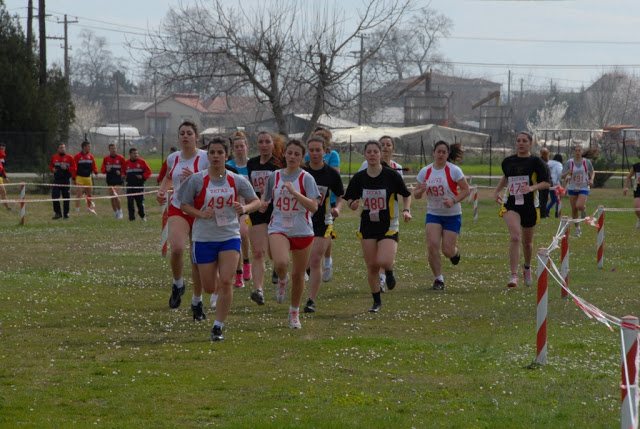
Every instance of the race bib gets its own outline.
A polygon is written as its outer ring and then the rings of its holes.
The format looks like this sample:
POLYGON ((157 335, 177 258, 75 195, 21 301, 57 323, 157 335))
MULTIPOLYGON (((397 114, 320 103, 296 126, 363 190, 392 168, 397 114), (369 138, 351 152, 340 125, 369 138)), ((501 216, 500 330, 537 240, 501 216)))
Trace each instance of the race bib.
POLYGON ((508 178, 508 188, 509 194, 515 196, 515 205, 524 205, 524 193, 523 188, 529 185, 529 176, 512 176, 508 178))
POLYGON ((571 179, 574 184, 579 185, 585 183, 586 183, 586 177, 584 173, 582 172, 576 172, 572 174, 571 179))
POLYGON ((428 204, 428 207, 432 209, 440 209, 444 207, 445 192, 445 188, 440 177, 435 179, 429 180, 426 183, 427 188, 426 192, 428 204))
POLYGON ((235 199, 235 193, 233 187, 212 187, 210 186, 207 188, 205 204, 201 210, 205 210, 210 207, 214 209, 214 214, 217 226, 225 226, 229 224, 229 221, 226 210, 227 207, 232 207, 235 199))
POLYGON ((265 170, 260 170, 251 172, 252 180, 252 184, 255 192, 263 193, 267 180, 271 173, 271 171, 265 170))
POLYGON ((386 190, 382 189, 371 190, 363 189, 362 199, 363 199, 363 210, 369 210, 369 217, 372 222, 380 222, 379 211, 387 209, 386 200, 386 190))
POLYGON ((293 216, 292 212, 300 210, 298 200, 290 193, 288 189, 284 188, 281 188, 274 191, 274 207, 277 208, 285 217, 287 213, 291 213, 291 216, 293 216))

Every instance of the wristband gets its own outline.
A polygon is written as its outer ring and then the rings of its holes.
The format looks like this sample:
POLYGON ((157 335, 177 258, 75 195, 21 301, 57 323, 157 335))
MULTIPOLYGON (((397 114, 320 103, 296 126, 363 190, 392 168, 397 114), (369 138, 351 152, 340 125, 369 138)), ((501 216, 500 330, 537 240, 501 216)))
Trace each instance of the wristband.
POLYGON ((405 212, 409 213, 411 211, 408 209, 403 209, 403 214, 405 212))

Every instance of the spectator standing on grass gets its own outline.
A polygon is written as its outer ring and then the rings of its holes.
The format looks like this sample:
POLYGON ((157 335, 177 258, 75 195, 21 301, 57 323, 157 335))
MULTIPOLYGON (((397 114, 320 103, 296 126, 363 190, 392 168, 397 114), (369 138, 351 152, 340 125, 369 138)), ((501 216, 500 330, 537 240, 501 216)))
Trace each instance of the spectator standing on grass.
MULTIPOLYGON (((545 218, 549 217, 549 212, 547 208, 547 203, 549 199, 550 189, 541 189, 539 192, 540 216, 541 218, 545 218)), ((548 149, 542 148, 540 151, 540 158, 544 161, 547 168, 547 176, 550 177, 550 187, 551 185, 551 173, 549 163, 549 157, 550 153, 548 149)))
MULTIPOLYGON (((395 147, 394 142, 392 137, 385 135, 378 140, 381 146, 381 161, 382 165, 390 168, 398 172, 403 178, 403 167, 392 159, 395 147)), ((387 274, 382 268, 379 274, 381 292, 385 292, 387 285, 387 274)), ((366 159, 358 171, 361 171, 367 168, 368 164, 366 159)), ((395 257, 395 252, 393 256, 395 257)))
POLYGON ((536 225, 539 221, 540 217, 538 193, 540 189, 549 189, 549 179, 545 163, 538 157, 531 155, 532 137, 528 132, 522 131, 517 134, 515 147, 516 154, 505 158, 502 163, 503 175, 494 191, 494 200, 502 206, 499 215, 504 219, 510 235, 509 254, 510 267, 511 271, 507 287, 516 287, 518 283, 518 268, 520 257, 520 243, 522 243, 523 254, 524 258, 523 275, 525 285, 530 286, 533 282, 531 270, 531 261, 533 253, 533 238, 536 225), (500 194, 506 185, 506 199, 500 194))
POLYGON ((396 279, 393 270, 399 234, 399 211, 397 195, 403 196, 403 206, 402 215, 406 223, 413 218, 410 213, 411 195, 401 175, 395 170, 381 164, 381 144, 375 140, 370 140, 365 143, 364 153, 367 164, 367 168, 355 174, 350 181, 344 198, 347 202, 349 209, 356 211, 359 207, 361 198, 363 209, 360 216, 360 225, 357 235, 361 240, 361 244, 363 255, 367 268, 367 279, 373 298, 373 305, 368 311, 378 313, 381 308, 381 286, 379 271, 384 268, 386 275, 386 285, 391 290, 396 286, 396 279))
POLYGON ((93 156, 90 152, 91 146, 88 141, 83 141, 81 144, 81 151, 76 154, 74 158, 77 170, 74 183, 77 187, 76 196, 76 212, 80 212, 80 197, 82 199, 83 191, 86 196, 87 210, 95 214, 95 203, 91 202, 93 184, 91 174, 94 173, 96 180, 98 176, 97 166, 93 156))
MULTIPOLYGON (((569 197, 573 219, 578 219, 580 215, 582 218, 586 217, 586 204, 590 189, 593 184, 595 173, 593 166, 590 160, 598 155, 599 150, 590 148, 583 154, 583 149, 581 145, 575 145, 573 151, 573 159, 568 160, 564 165, 561 177, 562 179, 569 178, 567 189, 569 197)), ((575 222, 575 237, 581 237, 581 230, 579 222, 575 222)))
MULTIPOLYGON (((181 298, 186 289, 183 278, 184 254, 188 239, 192 248, 191 234, 194 218, 180 210, 181 201, 175 196, 183 182, 191 175, 205 170, 209 167, 209 163, 206 151, 198 149, 196 145, 199 137, 197 125, 192 121, 186 120, 178 128, 179 143, 182 149, 172 154, 167 158, 168 172, 164 178, 157 194, 157 200, 160 205, 165 203, 168 189, 173 185, 174 193, 169 201, 168 218, 169 235, 168 240, 171 249, 170 260, 173 278, 172 291, 169 301, 170 308, 178 308, 181 303, 181 298)), ((192 309, 202 303, 202 289, 198 269, 195 263, 191 263, 191 269, 193 285, 192 309)))
MULTIPOLYGON (((248 214, 240 214, 239 223, 241 239, 241 245, 242 257, 236 270, 236 274, 235 278, 234 287, 240 288, 244 287, 244 281, 248 281, 252 279, 251 269, 251 265, 249 257, 250 248, 249 237, 249 226, 247 222, 248 214)), ((236 169, 239 174, 249 180, 247 165, 248 161, 248 143, 246 135, 242 132, 238 131, 232 137, 232 150, 234 155, 233 159, 229 160, 226 164, 236 169)))
POLYGON ((53 220, 64 217, 65 219, 69 218, 70 200, 70 190, 69 181, 75 177, 76 173, 76 166, 74 157, 65 152, 66 148, 65 144, 59 143, 57 147, 57 153, 51 159, 49 169, 53 174, 54 181, 51 193, 52 200, 54 198, 53 205, 54 213, 53 220), (63 199, 63 211, 61 211, 60 203, 58 200, 61 195, 63 199))
MULTIPOLYGON (((326 164, 340 174, 340 158, 338 152, 334 150, 331 150, 332 134, 330 130, 320 127, 314 131, 313 135, 318 135, 322 137, 326 143, 325 151, 323 155, 323 159, 326 164)), ((322 281, 326 282, 330 281, 333 275, 333 260, 331 256, 332 248, 333 244, 332 240, 337 238, 337 234, 335 233, 335 229, 332 229, 329 243, 323 256, 322 273, 322 281)), ((330 201, 331 208, 336 208, 336 194, 331 192, 330 201)), ((305 162, 309 162, 310 160, 309 154, 305 154, 305 162)))
POLYGON ((462 221, 461 214, 461 203, 471 192, 462 170, 454 164, 461 159, 463 155, 461 144, 457 143, 450 146, 447 142, 439 141, 433 147, 434 162, 419 171, 416 179, 417 183, 413 193, 415 199, 420 199, 426 193, 428 203, 425 230, 428 254, 428 261, 435 278, 431 290, 444 290, 445 286, 444 279, 442 275, 442 263, 440 255, 440 247, 445 257, 449 258, 453 265, 457 265, 461 258, 457 243, 461 228, 462 221))
POLYGON ((548 165, 550 170, 551 176, 550 178, 551 182, 550 186, 555 189, 550 189, 550 201, 546 208, 548 214, 550 210, 555 204, 555 217, 558 218, 558 196, 560 191, 556 191, 556 186, 561 186, 561 176, 563 167, 562 163, 563 159, 561 154, 555 154, 553 159, 548 161, 548 165))
POLYGON ((640 231, 640 162, 633 164, 627 176, 625 181, 625 185, 623 191, 623 195, 627 195, 630 183, 633 183, 632 190, 633 188, 633 206, 635 210, 635 214, 638 219, 636 222, 636 229, 640 231))
POLYGON ((103 160, 100 172, 105 175, 107 185, 113 187, 109 191, 113 197, 110 200, 115 219, 122 219, 123 217, 120 199, 117 195, 117 189, 121 188, 123 184, 123 173, 122 169, 126 161, 124 157, 117 153, 116 144, 112 143, 108 145, 109 154, 103 160))
POLYGON ((146 222, 146 218, 144 202, 145 198, 144 193, 145 190, 144 185, 146 180, 151 177, 152 171, 147 162, 138 156, 138 152, 136 148, 129 149, 129 158, 124 165, 122 170, 126 178, 126 190, 129 221, 135 221, 135 205, 138 209, 138 214, 141 219, 146 222))
MULTIPOLYGON (((210 165, 207 170, 192 175, 183 184, 178 193, 178 198, 181 202, 181 209, 189 215, 194 216, 193 235, 192 261, 197 264, 203 288, 208 293, 217 293, 215 321, 211 329, 211 341, 223 341, 223 327, 231 305, 233 296, 232 282, 235 268, 240 258, 241 243, 240 226, 241 215, 257 210, 260 206, 260 201, 253 190, 251 185, 245 177, 224 169, 229 149, 229 138, 214 137, 208 146, 207 155, 210 165)), ((206 316, 201 301, 193 308, 194 320, 204 320, 206 316)))
POLYGON ((315 180, 320 193, 320 204, 312 219, 314 235, 309 261, 309 297, 304 308, 304 313, 315 313, 315 301, 316 301, 321 282, 324 278, 324 270, 322 266, 323 258, 326 254, 326 250, 331 244, 334 218, 338 217, 343 203, 344 187, 339 173, 327 164, 324 158, 326 151, 326 140, 319 134, 315 134, 307 141, 307 149, 309 161, 304 168, 315 180), (331 200, 335 195, 336 206, 331 205, 331 200))
MULTIPOLYGON (((266 256, 269 252, 268 226, 274 206, 270 204, 249 215, 249 236, 253 261, 251 266, 254 289, 251 294, 251 299, 259 305, 264 305, 264 277, 266 269, 265 260, 266 256)), ((267 180, 274 170, 282 169, 284 148, 280 138, 276 139, 271 133, 262 130, 257 137, 257 148, 260 154, 248 160, 247 169, 250 180, 254 190, 260 198, 264 192, 267 180)), ((277 276, 273 270, 272 281, 274 277, 277 284, 277 276)))
POLYGON ((263 197, 262 210, 272 203, 273 209, 268 227, 269 241, 274 269, 278 277, 278 281, 275 292, 275 298, 278 303, 285 303, 287 285, 291 280, 291 296, 288 317, 290 329, 300 329, 299 309, 304 289, 304 278, 314 237, 312 216, 318 209, 319 192, 314 178, 301 168, 305 152, 304 144, 296 138, 288 142, 285 148, 286 167, 271 174, 267 180, 263 197), (290 278, 287 271, 291 260, 292 269, 290 278))
MULTIPOLYGON (((156 180, 157 180, 157 184, 159 187, 167 173, 167 159, 165 159, 161 166, 161 168, 156 180)), ((172 146, 169 150, 169 155, 177 151, 177 148, 172 146)))

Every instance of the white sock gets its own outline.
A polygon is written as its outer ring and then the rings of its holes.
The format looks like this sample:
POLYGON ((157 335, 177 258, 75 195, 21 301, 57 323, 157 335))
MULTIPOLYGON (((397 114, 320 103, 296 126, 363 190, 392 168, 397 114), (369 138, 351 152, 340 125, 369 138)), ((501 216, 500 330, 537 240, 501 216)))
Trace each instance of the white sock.
POLYGON ((436 276, 436 279, 442 281, 444 281, 443 275, 438 275, 440 276, 436 276))
POLYGON ((179 287, 183 287, 184 285, 183 277, 179 278, 181 279, 174 279, 174 284, 175 284, 179 287))
POLYGON ((323 265, 326 269, 327 268, 332 266, 332 258, 330 257, 328 258, 323 258, 323 265))
POLYGON ((218 295, 216 294, 211 294, 211 296, 210 300, 213 301, 217 301, 217 299, 218 295))
POLYGON ((284 280, 282 279, 278 279, 279 283, 282 285, 286 284, 289 280, 289 278, 288 273, 284 280))
POLYGON ((380 280, 381 281, 386 281, 386 275, 384 274, 379 274, 380 280))
POLYGON ((202 302, 202 296, 197 296, 193 295, 191 304, 195 306, 202 302))
POLYGON ((214 326, 219 326, 221 329, 224 325, 224 322, 221 322, 217 320, 216 321, 215 319, 213 327, 214 326))
POLYGON ((299 312, 299 307, 296 307, 290 306, 290 310, 289 311, 290 313, 295 312, 299 312))

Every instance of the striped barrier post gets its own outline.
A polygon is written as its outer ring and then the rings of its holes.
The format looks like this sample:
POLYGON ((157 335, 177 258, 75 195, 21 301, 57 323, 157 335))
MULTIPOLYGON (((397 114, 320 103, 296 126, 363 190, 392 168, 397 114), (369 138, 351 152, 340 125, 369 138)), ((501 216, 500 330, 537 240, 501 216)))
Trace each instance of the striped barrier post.
MULTIPOLYGON (((467 202, 469 204, 471 204, 472 203, 473 193, 472 191, 469 195, 467 202)), ((472 184, 472 176, 469 176, 468 179, 468 184, 471 188, 472 184)))
POLYGON ((622 395, 621 406, 621 429, 638 429, 638 369, 639 365, 638 342, 638 318, 633 316, 626 316, 622 318, 621 330, 622 344, 622 360, 621 391, 622 395))
POLYGON ((537 355, 535 363, 542 365, 547 364, 547 318, 548 296, 547 292, 548 286, 548 264, 549 256, 548 249, 544 248, 540 248, 537 253, 538 257, 537 274, 538 278, 537 283, 538 288, 537 295, 537 338, 536 342, 537 348, 537 355))
POLYGON ((565 231, 561 243, 561 275, 563 279, 563 288, 561 288, 561 298, 567 298, 568 294, 567 289, 569 285, 569 236, 570 224, 567 216, 563 216, 561 220, 561 229, 565 226, 565 231))
POLYGON ((20 206, 20 216, 21 218, 20 223, 21 225, 25 225, 25 221, 26 209, 25 205, 26 195, 26 187, 25 183, 22 183, 21 186, 20 197, 21 201, 20 206))
POLYGON ((478 190, 477 185, 474 189, 473 194, 473 221, 477 221, 478 219, 478 190))
POLYGON ((168 225, 168 218, 169 196, 167 192, 167 196, 163 205, 162 218, 162 224, 161 245, 161 249, 162 257, 167 257, 168 225))
POLYGON ((597 244, 597 268, 602 270, 603 266, 603 254, 604 224, 604 208, 601 204, 598 208, 598 221, 597 244))

